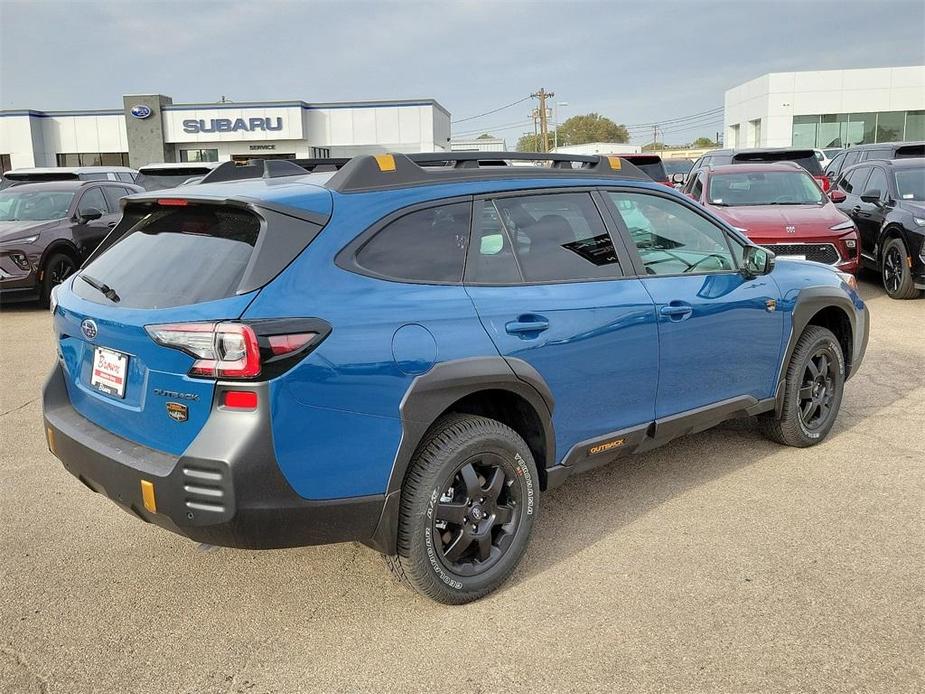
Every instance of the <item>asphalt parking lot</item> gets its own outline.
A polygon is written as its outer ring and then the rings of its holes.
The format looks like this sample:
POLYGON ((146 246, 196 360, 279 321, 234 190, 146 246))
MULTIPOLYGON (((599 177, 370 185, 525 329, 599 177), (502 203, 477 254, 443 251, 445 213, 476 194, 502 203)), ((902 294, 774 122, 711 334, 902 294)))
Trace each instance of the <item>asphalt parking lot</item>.
POLYGON ((254 694, 311 691, 622 691, 633 692, 922 691, 925 644, 925 481, 922 437, 925 408, 925 301, 893 302, 872 282, 861 282, 872 316, 871 342, 862 370, 848 385, 840 416, 828 441, 810 450, 780 448, 762 438, 748 421, 737 421, 578 477, 545 496, 530 548, 514 578, 499 592, 475 604, 453 609, 429 602, 392 582, 375 552, 354 544, 265 552, 204 548, 131 517, 69 476, 45 448, 38 391, 54 356, 49 313, 33 306, 3 307, 0 327, 0 692, 245 692, 254 694))

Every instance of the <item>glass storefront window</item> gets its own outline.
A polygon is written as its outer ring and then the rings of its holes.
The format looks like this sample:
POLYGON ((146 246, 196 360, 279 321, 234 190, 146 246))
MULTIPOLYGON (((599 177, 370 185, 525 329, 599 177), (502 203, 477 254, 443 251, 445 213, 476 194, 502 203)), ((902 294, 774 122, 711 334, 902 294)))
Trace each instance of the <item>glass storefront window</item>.
POLYGON ((180 162, 218 162, 218 149, 191 149, 189 150, 180 150, 180 162))
POLYGON ((56 160, 57 166, 67 167, 86 166, 128 166, 128 152, 108 152, 106 153, 60 153, 56 154, 56 160))
POLYGON ((904 130, 905 112, 898 111, 896 112, 882 112, 877 115, 876 142, 887 142, 902 141, 904 130))
POLYGON ((855 113, 849 114, 848 131, 848 144, 851 145, 871 143, 875 142, 876 130, 876 113, 855 113))
POLYGON ((906 113, 905 132, 903 139, 907 141, 918 141, 925 140, 925 110, 919 110, 917 111, 910 111, 906 113))
POLYGON ((820 117, 820 124, 817 131, 815 146, 823 148, 834 147, 844 147, 847 139, 848 122, 848 118, 847 114, 827 114, 820 117))
POLYGON ((816 147, 817 128, 820 118, 817 114, 813 116, 793 116, 792 146, 797 147, 816 147))

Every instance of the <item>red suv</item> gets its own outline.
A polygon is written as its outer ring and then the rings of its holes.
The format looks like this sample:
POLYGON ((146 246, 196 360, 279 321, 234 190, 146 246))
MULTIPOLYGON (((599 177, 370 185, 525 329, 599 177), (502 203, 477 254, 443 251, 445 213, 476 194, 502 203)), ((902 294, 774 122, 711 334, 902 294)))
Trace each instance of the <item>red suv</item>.
MULTIPOLYGON (((683 191, 755 241, 780 256, 798 257, 834 266, 841 271, 855 274, 858 268, 859 252, 857 228, 853 221, 838 209, 804 168, 794 162, 739 164, 702 169, 691 175, 683 191)), ((844 200, 843 193, 835 190, 832 195, 844 200)))

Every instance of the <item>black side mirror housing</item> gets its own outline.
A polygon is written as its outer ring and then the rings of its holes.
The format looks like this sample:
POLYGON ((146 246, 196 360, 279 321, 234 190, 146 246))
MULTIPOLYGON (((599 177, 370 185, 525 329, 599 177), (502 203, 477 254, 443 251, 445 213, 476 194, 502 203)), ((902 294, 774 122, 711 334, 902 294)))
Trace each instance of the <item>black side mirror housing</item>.
POLYGON ((860 197, 863 202, 868 203, 876 204, 880 202, 881 196, 881 191, 876 189, 871 189, 864 192, 860 197))
POLYGON ((99 219, 103 216, 103 212, 96 208, 86 208, 78 213, 78 220, 83 223, 99 219))
POLYGON ((775 263, 775 255, 767 249, 759 246, 746 246, 743 254, 744 266, 743 270, 746 275, 751 277, 755 277, 768 274, 773 270, 775 263))

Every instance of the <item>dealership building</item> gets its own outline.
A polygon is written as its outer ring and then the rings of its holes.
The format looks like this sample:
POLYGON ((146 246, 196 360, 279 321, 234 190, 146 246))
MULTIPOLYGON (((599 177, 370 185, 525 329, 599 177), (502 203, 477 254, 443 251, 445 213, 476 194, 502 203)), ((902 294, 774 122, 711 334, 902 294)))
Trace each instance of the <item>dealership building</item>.
POLYGON ((174 104, 170 97, 158 94, 124 95, 121 109, 65 111, 14 110, 0 111, 0 162, 4 171, 11 168, 49 166, 124 165, 136 168, 154 162, 219 161, 265 158, 347 157, 360 153, 441 151, 450 147, 450 113, 433 99, 316 103, 302 101, 174 104))
POLYGON ((925 140, 925 66, 769 73, 726 91, 724 107, 724 145, 733 148, 790 146, 819 148, 846 146, 873 142, 925 140))

